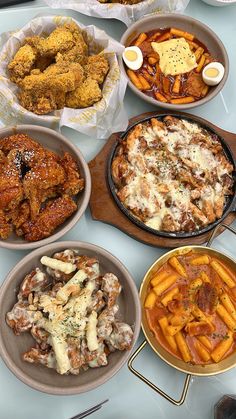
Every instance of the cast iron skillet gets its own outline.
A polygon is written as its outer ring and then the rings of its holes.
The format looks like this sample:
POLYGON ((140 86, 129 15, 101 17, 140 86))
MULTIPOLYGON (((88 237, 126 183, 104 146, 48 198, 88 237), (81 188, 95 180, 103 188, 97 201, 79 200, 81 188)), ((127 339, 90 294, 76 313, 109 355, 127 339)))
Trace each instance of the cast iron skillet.
POLYGON ((155 235, 164 237, 187 238, 194 237, 205 233, 215 228, 218 224, 222 222, 229 213, 236 211, 236 161, 231 150, 222 137, 208 125, 207 120, 205 123, 199 122, 193 118, 184 116, 184 115, 172 113, 165 113, 154 115, 142 119, 128 127, 126 131, 122 133, 113 146, 108 160, 107 175, 107 181, 112 195, 116 203, 122 212, 128 217, 130 221, 134 223, 139 227, 155 235), (120 201, 116 193, 117 189, 113 181, 112 174, 112 162, 118 150, 118 148, 122 142, 133 128, 140 123, 148 121, 152 118, 156 118, 162 121, 165 116, 172 116, 179 119, 184 119, 190 122, 196 123, 211 133, 216 135, 221 143, 224 153, 235 169, 232 174, 234 180, 233 193, 232 195, 227 197, 222 217, 214 222, 204 227, 194 231, 186 232, 168 232, 154 229, 147 226, 133 215, 120 201))

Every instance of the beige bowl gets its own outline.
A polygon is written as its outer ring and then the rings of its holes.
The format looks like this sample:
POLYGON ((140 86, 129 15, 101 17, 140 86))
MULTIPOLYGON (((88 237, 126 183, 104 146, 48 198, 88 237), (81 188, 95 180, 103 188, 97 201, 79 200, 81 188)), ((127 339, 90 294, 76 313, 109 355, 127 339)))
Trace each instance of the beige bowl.
POLYGON ((58 227, 52 235, 47 238, 34 242, 28 242, 14 233, 6 240, 0 240, 0 247, 20 250, 37 248, 57 240, 69 231, 79 220, 87 208, 91 192, 91 178, 88 166, 82 154, 77 147, 72 144, 68 139, 59 133, 51 129, 39 126, 29 125, 19 125, 6 128, 0 129, 0 143, 2 138, 19 133, 25 133, 37 141, 44 147, 55 152, 61 156, 65 150, 68 152, 74 157, 78 164, 81 175, 85 180, 85 189, 79 194, 77 199, 78 207, 75 213, 72 214, 62 225, 58 227))
POLYGON ((194 34, 197 38, 200 41, 205 45, 214 57, 224 65, 225 69, 224 77, 218 85, 211 88, 210 92, 204 98, 192 103, 180 105, 164 103, 148 96, 136 88, 127 76, 124 64, 122 58, 119 57, 120 66, 122 71, 128 79, 128 84, 131 89, 136 94, 142 99, 151 104, 157 106, 171 110, 177 110, 190 109, 205 104, 216 96, 222 89, 227 79, 229 71, 229 62, 226 50, 223 44, 216 34, 208 27, 199 21, 185 15, 173 14, 155 14, 144 18, 131 25, 124 33, 120 41, 124 46, 129 46, 134 39, 142 32, 145 32, 160 28, 175 27, 194 34))
POLYGON ((22 360, 21 354, 35 343, 30 334, 26 333, 16 336, 7 324, 5 320, 6 314, 12 307, 16 301, 19 286, 25 275, 37 266, 40 266, 40 258, 44 255, 50 256, 56 252, 69 248, 78 249, 80 254, 84 254, 99 258, 101 273, 111 272, 118 276, 122 286, 122 290, 119 300, 120 309, 118 313, 120 318, 132 326, 134 331, 133 346, 137 339, 140 330, 141 314, 138 292, 134 282, 130 274, 120 261, 107 251, 102 248, 92 244, 74 241, 67 241, 48 245, 34 251, 22 259, 12 270, 8 275, 0 289, 0 354, 8 367, 21 381, 37 390, 51 394, 71 395, 88 391, 104 383, 119 371, 130 355, 132 348, 128 351, 117 351, 109 355, 109 362, 107 366, 98 368, 90 369, 77 376, 71 375, 63 376, 58 374, 55 370, 49 369, 43 366, 34 364, 30 364, 22 360))

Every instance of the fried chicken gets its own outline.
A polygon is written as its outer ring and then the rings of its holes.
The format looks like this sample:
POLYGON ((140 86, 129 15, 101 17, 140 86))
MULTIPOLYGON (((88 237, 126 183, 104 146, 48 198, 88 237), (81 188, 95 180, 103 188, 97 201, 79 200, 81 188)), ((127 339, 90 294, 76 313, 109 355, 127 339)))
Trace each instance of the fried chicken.
POLYGON ((48 202, 45 207, 40 211, 39 215, 35 221, 28 221, 23 224, 21 228, 24 235, 27 241, 37 241, 49 236, 53 233, 53 231, 77 210, 77 206, 71 197, 67 195, 60 197, 51 202, 48 202))
POLYGON ((17 83, 19 87, 18 98, 21 105, 29 111, 39 115, 44 115, 67 106, 75 108, 82 108, 91 106, 102 98, 102 94, 100 86, 103 82, 109 70, 109 63, 103 53, 95 56, 88 56, 88 46, 86 35, 74 22, 70 22, 56 28, 49 36, 45 38, 37 36, 26 38, 24 47, 20 48, 12 61, 9 65, 9 71, 11 79, 17 83))
POLYGON ((66 106, 72 108, 85 108, 91 106, 102 98, 102 92, 97 81, 92 79, 86 78, 84 82, 80 84, 78 88, 73 91, 68 93, 66 96, 66 106))
POLYGON ((60 190, 63 194, 71 195, 75 195, 79 193, 84 187, 84 179, 81 178, 80 175, 78 166, 76 162, 71 155, 67 152, 65 152, 63 158, 61 159, 61 163, 64 169, 66 174, 66 178, 65 182, 61 185, 60 190))
POLYGON ((104 55, 102 54, 98 54, 100 55, 96 55, 88 57, 88 61, 84 68, 86 76, 87 77, 91 79, 95 80, 100 84, 102 84, 109 70, 109 65, 108 61, 104 55))
POLYGON ((27 134, 20 133, 18 134, 12 135, 8 137, 1 139, 0 144, 0 149, 4 154, 8 154, 13 149, 17 150, 20 154, 21 160, 30 167, 38 161, 44 159, 48 151, 43 148, 40 144, 30 138, 27 134))
POLYGON ((63 108, 65 101, 65 95, 67 92, 75 90, 83 79, 84 75, 83 69, 79 63, 73 63, 70 67, 57 63, 50 66, 42 73, 32 74, 29 76, 25 77, 21 84, 21 91, 19 94, 20 101, 23 107, 37 114, 43 114, 48 113, 54 110, 63 108))
POLYGON ((23 198, 23 190, 21 182, 21 159, 20 154, 17 150, 13 150, 9 152, 9 153, 4 164, 2 166, 0 176, 0 209, 10 210, 16 207, 20 203, 23 198))
POLYGON ((0 208, 0 238, 3 239, 7 239, 11 233, 12 229, 11 225, 7 223, 6 217, 3 211, 0 208))
POLYGON ((31 69, 32 69, 37 57, 37 52, 34 48, 29 45, 24 45, 18 50, 13 59, 9 64, 8 67, 10 78, 11 81, 17 83, 27 75, 30 74, 31 69))
POLYGON ((34 220, 37 216, 40 210, 41 205, 47 197, 51 196, 52 188, 64 182, 66 178, 65 172, 62 166, 52 159, 47 159, 49 160, 41 161, 33 167, 30 171, 26 173, 23 182, 24 195, 30 202, 31 219, 34 220), (48 191, 49 195, 46 195, 48 191))

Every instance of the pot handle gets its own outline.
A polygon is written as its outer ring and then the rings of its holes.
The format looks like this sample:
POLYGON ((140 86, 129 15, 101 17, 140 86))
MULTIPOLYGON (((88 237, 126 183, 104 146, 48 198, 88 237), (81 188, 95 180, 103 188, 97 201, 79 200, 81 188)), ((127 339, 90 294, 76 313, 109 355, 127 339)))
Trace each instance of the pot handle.
POLYGON ((236 235, 236 230, 230 226, 227 225, 223 223, 222 223, 218 225, 217 225, 213 231, 206 245, 207 247, 211 247, 211 245, 219 228, 224 227, 224 228, 229 230, 231 232, 236 235))
POLYGON ((139 354, 145 347, 147 343, 146 339, 143 342, 130 357, 127 364, 129 369, 133 374, 159 394, 174 405, 178 406, 182 405, 185 401, 189 387, 190 382, 192 375, 187 373, 184 385, 181 396, 179 400, 174 399, 150 381, 145 377, 137 370, 133 367, 133 362, 139 354))

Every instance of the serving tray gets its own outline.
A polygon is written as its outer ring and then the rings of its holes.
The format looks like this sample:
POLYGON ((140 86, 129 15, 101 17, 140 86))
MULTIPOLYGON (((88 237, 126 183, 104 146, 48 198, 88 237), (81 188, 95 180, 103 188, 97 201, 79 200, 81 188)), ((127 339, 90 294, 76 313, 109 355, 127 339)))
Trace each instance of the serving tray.
MULTIPOLYGON (((95 220, 104 222, 114 226, 127 234, 133 238, 146 244, 158 247, 173 248, 180 245, 199 244, 205 243, 210 237, 211 231, 198 236, 189 238, 161 237, 144 230, 136 225, 124 215, 117 205, 111 193, 107 180, 107 162, 113 145, 117 140, 121 133, 114 133, 109 138, 106 144, 98 154, 89 164, 92 180, 92 189, 90 201, 90 206, 92 217, 95 220)), ((218 135, 222 137, 230 148, 235 159, 236 157, 236 134, 224 130, 200 117, 182 112, 170 112, 173 114, 183 117, 187 117, 201 124, 206 124, 215 131, 218 135)), ((160 116, 167 113, 163 111, 156 111, 141 114, 129 120, 129 126, 144 118, 149 117, 160 116)), ((236 219, 236 213, 230 213, 224 220, 224 224, 229 225, 236 219)), ((224 231, 223 227, 217 231, 219 235, 224 231)))

